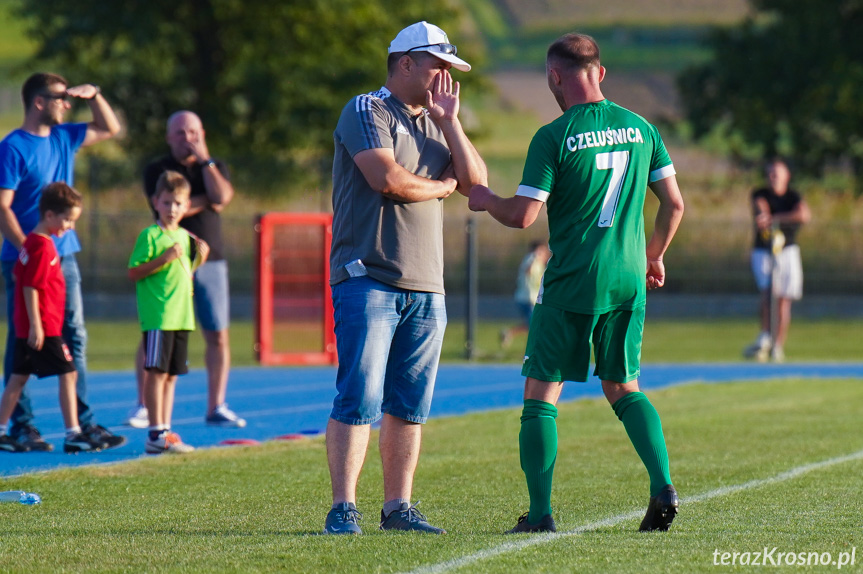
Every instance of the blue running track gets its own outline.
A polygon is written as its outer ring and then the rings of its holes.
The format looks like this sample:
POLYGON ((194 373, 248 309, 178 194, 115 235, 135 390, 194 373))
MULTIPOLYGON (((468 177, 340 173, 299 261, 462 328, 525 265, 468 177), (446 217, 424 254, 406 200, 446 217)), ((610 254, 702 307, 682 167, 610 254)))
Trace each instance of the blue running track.
MULTIPOLYGON (((196 369, 178 380, 172 428, 189 444, 199 447, 215 446, 225 439, 250 439, 262 441, 288 434, 305 433, 310 435, 322 432, 326 425, 334 394, 335 367, 304 367, 282 368, 249 367, 232 369, 228 393, 229 406, 249 422, 244 429, 223 429, 205 426, 206 372, 196 369)), ((56 379, 31 380, 28 384, 35 408, 35 422, 45 438, 55 446, 54 452, 15 454, 0 452, 0 476, 11 476, 63 467, 111 463, 144 456, 145 430, 124 427, 123 422, 136 400, 135 378, 131 372, 90 372, 88 376, 88 395, 99 423, 129 438, 128 444, 118 448, 93 454, 66 455, 62 452, 63 426, 58 404, 56 379)), ((432 418, 494 409, 522 406, 523 378, 520 374, 520 365, 458 365, 441 365, 432 408, 432 418)), ((816 378, 863 378, 863 364, 739 364, 642 365, 641 387, 647 391, 692 382, 724 382, 736 380, 791 377, 816 378)), ((598 380, 594 378, 591 382, 565 384, 562 400, 602 396, 598 380)))

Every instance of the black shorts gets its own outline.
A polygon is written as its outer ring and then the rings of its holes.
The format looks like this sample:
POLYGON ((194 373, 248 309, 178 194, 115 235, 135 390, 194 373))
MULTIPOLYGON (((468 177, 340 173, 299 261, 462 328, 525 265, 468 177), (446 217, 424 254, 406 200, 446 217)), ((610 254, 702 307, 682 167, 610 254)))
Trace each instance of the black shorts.
POLYGON ((61 337, 45 337, 42 348, 38 351, 29 346, 26 338, 16 338, 13 359, 12 374, 21 375, 29 375, 34 374, 39 378, 59 375, 76 371, 70 351, 61 337))
POLYGON ((145 355, 144 369, 171 375, 180 375, 188 373, 188 343, 190 331, 174 331, 153 330, 143 332, 143 343, 145 355))

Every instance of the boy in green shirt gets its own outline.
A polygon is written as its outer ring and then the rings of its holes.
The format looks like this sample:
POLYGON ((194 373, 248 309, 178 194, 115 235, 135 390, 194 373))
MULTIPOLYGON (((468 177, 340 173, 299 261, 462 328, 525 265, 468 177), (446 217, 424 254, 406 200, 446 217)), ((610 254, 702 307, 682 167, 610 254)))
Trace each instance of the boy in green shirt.
POLYGON ((157 223, 144 229, 139 236, 129 262, 129 277, 136 282, 137 303, 145 354, 144 397, 149 416, 149 429, 145 449, 150 454, 191 452, 195 448, 183 443, 177 433, 171 432, 170 426, 177 375, 188 373, 187 361, 189 333, 195 328, 193 301, 193 271, 206 261, 209 249, 205 242, 191 235, 178 224, 190 207, 190 184, 180 173, 166 170, 159 178, 152 201, 158 216, 157 223))

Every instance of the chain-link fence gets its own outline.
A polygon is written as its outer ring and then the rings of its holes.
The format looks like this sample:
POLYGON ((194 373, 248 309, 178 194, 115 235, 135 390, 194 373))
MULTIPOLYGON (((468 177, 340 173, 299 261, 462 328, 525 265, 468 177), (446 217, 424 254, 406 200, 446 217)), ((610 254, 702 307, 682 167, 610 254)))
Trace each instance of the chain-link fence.
MULTIPOLYGON (((685 220, 666 256, 668 277, 665 292, 695 295, 736 294, 754 293, 754 287, 749 266, 749 251, 752 239, 751 223, 747 220, 727 219, 685 220)), ((144 211, 109 213, 92 210, 85 213, 77 228, 85 249, 79 255, 85 293, 134 294, 134 285, 127 277, 128 256, 141 229, 151 223, 150 214, 144 211)), ((863 295, 863 226, 850 223, 814 222, 802 230, 799 236, 803 258, 806 293, 814 295, 863 295)), ((547 238, 544 217, 526 230, 506 229, 484 213, 475 216, 479 250, 478 265, 480 295, 508 297, 514 291, 516 270, 531 240, 547 238)), ((252 216, 224 215, 223 222, 226 256, 229 262, 232 294, 250 297, 254 283, 254 221, 252 216)), ((463 294, 466 289, 466 214, 450 215, 445 218, 444 241, 446 262, 445 277, 448 294, 463 294)))

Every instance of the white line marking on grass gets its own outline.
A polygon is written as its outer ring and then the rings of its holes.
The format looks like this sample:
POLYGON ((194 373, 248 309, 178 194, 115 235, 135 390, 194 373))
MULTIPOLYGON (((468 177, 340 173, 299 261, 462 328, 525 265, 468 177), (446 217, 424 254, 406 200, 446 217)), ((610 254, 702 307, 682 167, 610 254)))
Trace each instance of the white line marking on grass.
MULTIPOLYGON (((644 510, 636 510, 586 524, 565 532, 540 534, 491 547, 462 557, 414 569, 409 574, 436 574, 453 570, 496 556, 553 541, 563 537, 576 535, 606 527, 614 526, 622 522, 643 517, 644 510)), ((681 505, 701 502, 747 490, 791 480, 807 473, 840 464, 863 459, 863 450, 854 453, 796 467, 768 478, 752 480, 741 484, 722 487, 700 494, 681 499, 681 505)))

